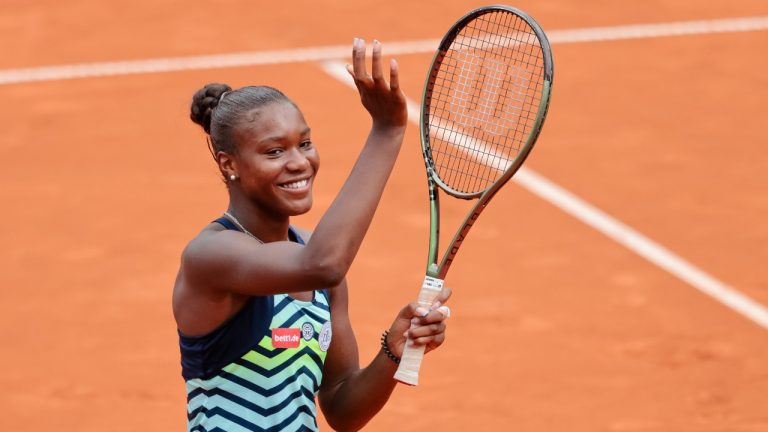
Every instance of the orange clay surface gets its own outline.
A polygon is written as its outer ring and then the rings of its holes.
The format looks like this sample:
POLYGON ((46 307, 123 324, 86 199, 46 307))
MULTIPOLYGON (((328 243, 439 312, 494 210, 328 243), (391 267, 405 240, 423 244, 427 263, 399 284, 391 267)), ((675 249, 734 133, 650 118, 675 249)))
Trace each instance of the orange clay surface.
MULTIPOLYGON (((323 156, 314 210, 294 222, 311 229, 343 183, 370 124, 354 92, 311 62, 277 65, 0 85, 0 226, 0 431, 180 431, 185 427, 185 397, 169 297, 182 247, 226 206, 226 195, 199 128, 187 119, 191 93, 209 81, 234 85, 267 84, 283 89, 303 110, 323 156)), ((497 196, 465 242, 446 283, 455 289, 447 343, 426 358, 420 387, 399 389, 366 431, 768 431, 768 332, 513 183, 497 196)), ((766 120, 768 31, 554 45, 555 81, 550 116, 527 165, 765 305, 768 301, 768 168, 766 120)), ((11 68, 349 44, 355 35, 387 42, 441 37, 454 20, 479 3, 455 0, 428 2, 391 1, 195 2, 186 1, 10 0, 0 3, 1 69, 11 68)), ((417 291, 423 275, 427 243, 428 209, 417 127, 412 126, 370 232, 350 273, 351 315, 364 363, 377 351, 379 334, 417 291)), ((767 15, 765 0, 524 1, 516 3, 549 30, 597 26, 767 15)), ((431 54, 398 55, 406 94, 418 101, 431 54)), ((451 232, 465 208, 446 206, 444 231, 451 232)))

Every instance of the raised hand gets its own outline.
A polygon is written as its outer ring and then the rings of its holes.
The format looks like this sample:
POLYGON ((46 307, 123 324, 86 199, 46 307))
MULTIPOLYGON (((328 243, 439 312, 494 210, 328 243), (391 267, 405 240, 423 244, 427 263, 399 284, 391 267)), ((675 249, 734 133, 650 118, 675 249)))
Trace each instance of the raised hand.
POLYGON ((351 75, 360 94, 362 103, 371 115, 374 128, 404 128, 407 123, 407 107, 405 97, 399 86, 398 68, 397 63, 393 58, 390 62, 390 77, 389 82, 384 78, 381 57, 382 47, 380 41, 373 40, 371 74, 368 74, 365 60, 366 46, 364 39, 355 38, 353 45, 353 65, 347 65, 347 70, 351 75))

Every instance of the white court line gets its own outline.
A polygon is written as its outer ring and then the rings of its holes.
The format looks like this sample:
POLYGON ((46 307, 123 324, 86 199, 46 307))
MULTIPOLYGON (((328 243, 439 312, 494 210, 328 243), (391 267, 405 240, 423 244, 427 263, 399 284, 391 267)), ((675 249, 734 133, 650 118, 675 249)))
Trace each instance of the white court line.
MULTIPOLYGON (((235 53, 215 55, 166 58, 64 65, 0 70, 0 85, 5 85, 32 82, 97 77, 207 69, 343 59, 351 56, 351 44, 298 49, 235 53)), ((768 16, 646 24, 546 31, 551 44, 577 43, 718 33, 760 31, 768 30, 768 16)), ((438 47, 439 39, 385 42, 386 55, 432 53, 438 47)))
MULTIPOLYGON (((527 190, 557 207, 676 277, 764 328, 768 330, 768 308, 758 303, 707 273, 636 230, 626 225, 565 189, 557 185, 529 168, 521 167, 512 179, 527 190)), ((326 61, 321 64, 325 72, 347 85, 355 89, 354 83, 346 70, 344 63, 336 61, 326 61)), ((419 125, 420 105, 408 99, 408 118, 413 123, 419 125)))

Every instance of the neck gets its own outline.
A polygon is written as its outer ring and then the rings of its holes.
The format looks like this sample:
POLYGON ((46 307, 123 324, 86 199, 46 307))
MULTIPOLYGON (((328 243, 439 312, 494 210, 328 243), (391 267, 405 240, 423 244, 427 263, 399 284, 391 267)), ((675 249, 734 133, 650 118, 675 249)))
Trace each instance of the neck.
POLYGON ((230 202, 227 211, 234 216, 245 229, 262 241, 266 243, 278 241, 284 241, 288 239, 289 219, 287 216, 279 215, 264 211, 264 209, 247 199, 240 199, 234 194, 230 194, 230 202))

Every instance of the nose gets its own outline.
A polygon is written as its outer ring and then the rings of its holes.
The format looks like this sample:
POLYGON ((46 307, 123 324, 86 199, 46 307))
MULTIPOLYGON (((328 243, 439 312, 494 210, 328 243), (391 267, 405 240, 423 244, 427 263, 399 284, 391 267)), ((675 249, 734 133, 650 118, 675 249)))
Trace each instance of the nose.
POLYGON ((291 153, 289 158, 286 164, 286 168, 291 171, 304 171, 310 167, 310 161, 302 151, 298 149, 294 149, 291 153))

